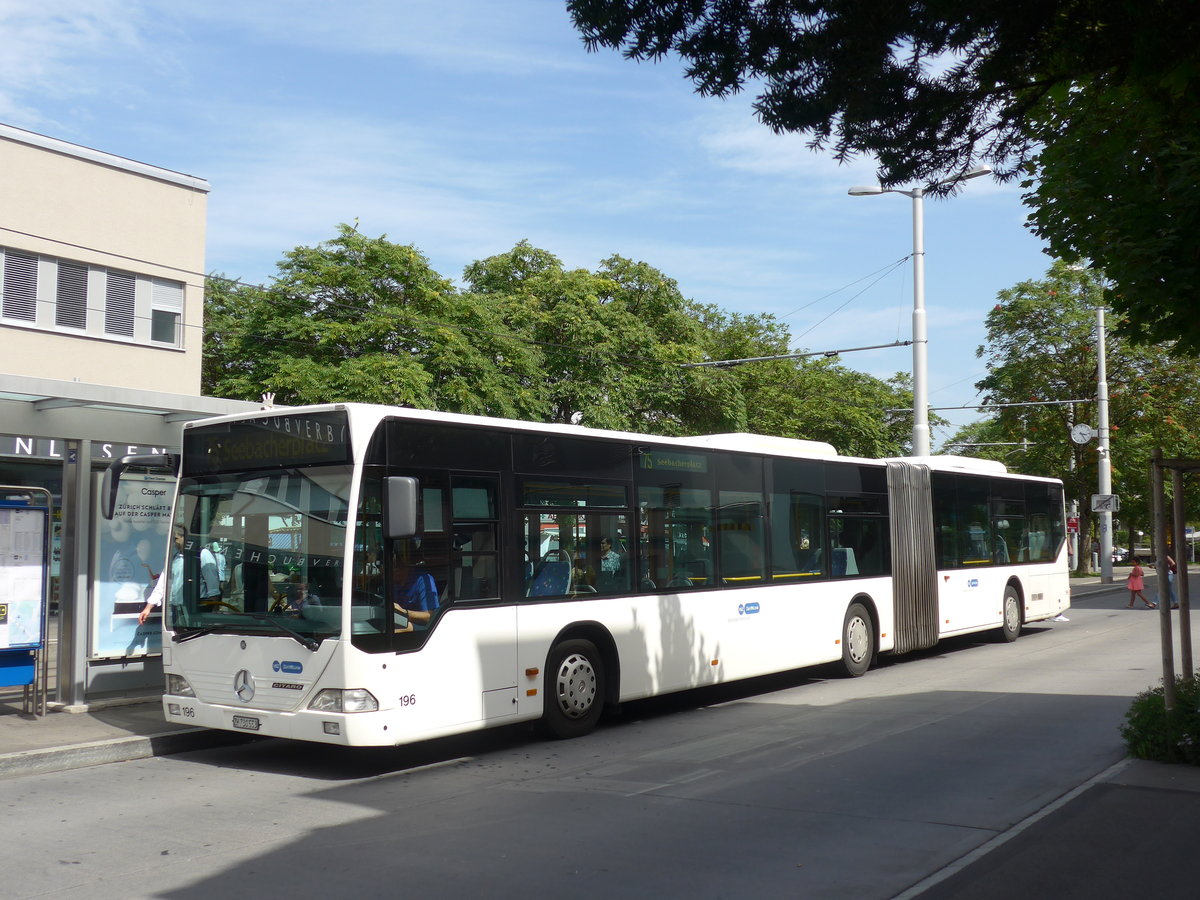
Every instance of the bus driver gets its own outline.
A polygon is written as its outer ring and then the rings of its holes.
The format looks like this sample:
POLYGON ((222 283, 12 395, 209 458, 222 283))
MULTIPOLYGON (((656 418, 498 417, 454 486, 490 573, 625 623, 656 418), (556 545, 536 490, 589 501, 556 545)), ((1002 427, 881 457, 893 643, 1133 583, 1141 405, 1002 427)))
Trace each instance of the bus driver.
POLYGON ((397 632, 412 631, 415 624, 427 625, 438 607, 438 592, 433 576, 428 572, 412 564, 397 554, 394 567, 395 578, 392 596, 395 611, 407 619, 407 624, 403 627, 397 628, 397 632))

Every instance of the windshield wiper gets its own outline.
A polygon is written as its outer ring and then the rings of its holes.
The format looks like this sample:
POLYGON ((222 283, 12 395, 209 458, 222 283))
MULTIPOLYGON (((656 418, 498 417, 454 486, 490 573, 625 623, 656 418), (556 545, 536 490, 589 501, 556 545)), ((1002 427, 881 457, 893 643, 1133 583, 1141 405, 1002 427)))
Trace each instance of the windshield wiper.
POLYGON ((277 616, 258 613, 246 613, 247 616, 257 621, 267 622, 290 636, 307 649, 314 652, 319 648, 321 641, 296 631, 277 616))
POLYGON ((189 631, 183 633, 176 631, 172 638, 173 642, 183 642, 212 633, 227 626, 223 623, 196 627, 189 631))

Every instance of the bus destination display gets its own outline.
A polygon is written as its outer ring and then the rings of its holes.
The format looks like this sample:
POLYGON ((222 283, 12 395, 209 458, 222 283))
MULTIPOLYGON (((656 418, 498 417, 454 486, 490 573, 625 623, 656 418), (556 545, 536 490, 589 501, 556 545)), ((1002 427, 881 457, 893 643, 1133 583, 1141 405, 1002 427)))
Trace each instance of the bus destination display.
POLYGON ((189 476, 292 466, 349 464, 352 460, 347 417, 344 412, 321 412, 298 415, 280 415, 208 426, 199 426, 185 431, 183 445, 183 474, 189 476))

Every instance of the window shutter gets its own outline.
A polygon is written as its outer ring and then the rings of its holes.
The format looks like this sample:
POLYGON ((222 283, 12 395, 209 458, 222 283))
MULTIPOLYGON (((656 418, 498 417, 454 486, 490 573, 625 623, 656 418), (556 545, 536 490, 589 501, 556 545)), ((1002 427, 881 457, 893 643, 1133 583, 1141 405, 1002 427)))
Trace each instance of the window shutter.
POLYGON ((4 317, 29 321, 36 321, 37 268, 38 261, 36 256, 19 253, 11 250, 4 250, 3 301, 2 311, 4 317))
POLYGON ((110 270, 107 274, 105 316, 105 333, 133 337, 135 324, 135 278, 132 274, 110 270))
POLYGON ((153 303, 155 307, 182 312, 183 304, 183 283, 153 279, 153 303))
POLYGON ((58 288, 55 315, 56 326, 85 330, 87 324, 87 294, 88 274, 86 266, 59 261, 58 266, 58 288))
POLYGON ((180 346, 180 328, 183 306, 183 283, 152 279, 152 304, 151 341, 180 346))

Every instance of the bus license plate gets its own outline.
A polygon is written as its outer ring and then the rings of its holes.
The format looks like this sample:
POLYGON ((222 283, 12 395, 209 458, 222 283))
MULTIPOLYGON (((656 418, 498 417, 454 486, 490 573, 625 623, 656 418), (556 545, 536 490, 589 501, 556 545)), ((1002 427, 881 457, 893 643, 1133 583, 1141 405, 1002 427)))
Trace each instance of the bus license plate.
POLYGON ((261 720, 255 717, 235 715, 232 718, 232 725, 234 728, 257 731, 261 726, 261 720))

